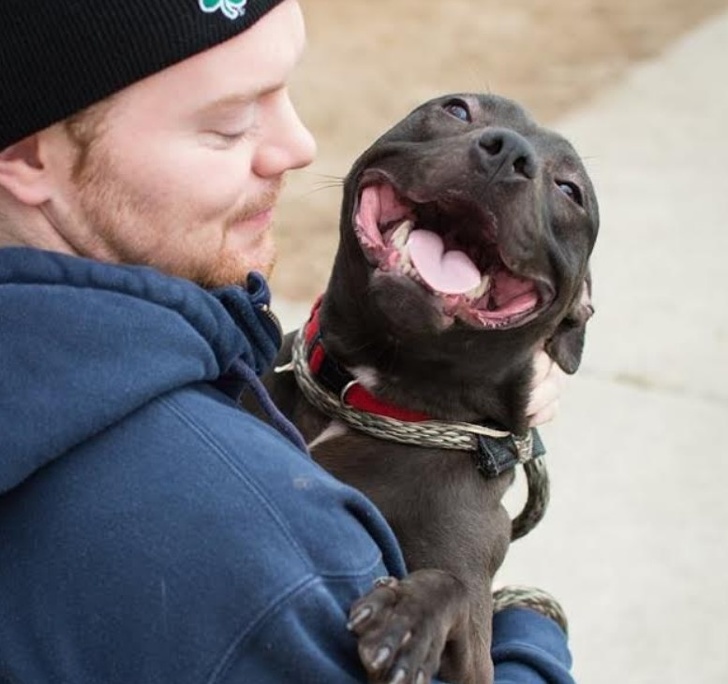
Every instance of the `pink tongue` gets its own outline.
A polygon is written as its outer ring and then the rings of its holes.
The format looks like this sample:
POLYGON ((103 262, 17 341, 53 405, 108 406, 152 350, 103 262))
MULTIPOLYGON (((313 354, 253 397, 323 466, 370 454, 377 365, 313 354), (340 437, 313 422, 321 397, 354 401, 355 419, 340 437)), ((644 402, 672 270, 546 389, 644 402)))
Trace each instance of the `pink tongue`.
POLYGON ((453 250, 444 253, 443 241, 436 233, 425 230, 416 230, 411 233, 407 243, 411 260, 421 277, 434 291, 446 294, 462 294, 472 290, 481 283, 481 275, 478 269, 463 251, 453 250))

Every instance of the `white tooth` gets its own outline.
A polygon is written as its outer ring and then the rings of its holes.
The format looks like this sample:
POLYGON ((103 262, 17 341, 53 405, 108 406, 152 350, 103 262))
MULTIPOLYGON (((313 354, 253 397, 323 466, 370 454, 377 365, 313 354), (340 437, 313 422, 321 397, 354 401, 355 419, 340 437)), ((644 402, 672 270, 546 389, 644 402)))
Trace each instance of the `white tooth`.
POLYGON ((488 289, 490 284, 490 277, 488 274, 484 274, 479 285, 475 288, 469 292, 465 293, 465 297, 469 299, 476 300, 481 298, 485 293, 488 289))
POLYGON ((390 241, 397 249, 401 250, 406 244, 413 226, 413 222, 410 220, 403 220, 393 233, 390 241))
POLYGON ((399 249, 400 255, 400 263, 404 269, 413 270, 411 258, 408 246, 406 244, 399 249))

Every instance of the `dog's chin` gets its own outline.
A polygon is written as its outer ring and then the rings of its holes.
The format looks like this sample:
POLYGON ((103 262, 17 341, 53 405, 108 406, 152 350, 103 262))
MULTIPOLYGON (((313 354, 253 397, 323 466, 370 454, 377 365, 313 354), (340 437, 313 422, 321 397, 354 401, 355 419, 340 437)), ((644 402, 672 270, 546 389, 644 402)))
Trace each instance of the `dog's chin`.
POLYGON ((370 266, 372 282, 388 283, 386 289, 394 296, 411 299, 415 288, 438 321, 436 327, 443 330, 459 322, 478 329, 507 329, 522 326, 538 317, 554 300, 554 289, 546 278, 532 278, 518 273, 508 263, 508 256, 496 238, 497 229, 495 216, 474 203, 453 197, 425 200, 405 195, 381 172, 367 172, 361 181, 352 219, 353 231, 370 266))
POLYGON ((444 313, 441 306, 441 301, 409 277, 395 271, 384 271, 374 267, 370 273, 370 277, 367 289, 368 297, 377 313, 384 318, 390 334, 400 340, 415 340, 423 338, 430 338, 450 328, 456 320, 444 313))

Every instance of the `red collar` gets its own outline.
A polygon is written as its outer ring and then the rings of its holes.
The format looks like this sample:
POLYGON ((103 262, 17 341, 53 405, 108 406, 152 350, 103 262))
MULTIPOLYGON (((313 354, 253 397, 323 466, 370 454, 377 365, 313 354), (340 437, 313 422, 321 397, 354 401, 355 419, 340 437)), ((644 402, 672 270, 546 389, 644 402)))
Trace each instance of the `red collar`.
MULTIPOLYGON (((302 392, 310 402, 325 414, 339 418, 356 429, 374 436, 397 442, 441 449, 455 449, 473 452, 476 466, 486 478, 496 477, 520 463, 525 463, 546 453, 535 429, 529 430, 525 435, 519 436, 484 423, 470 423, 439 421, 424 413, 407 409, 387 403, 374 396, 356 380, 353 375, 327 353, 321 339, 320 321, 321 297, 315 304, 310 317, 300 334, 296 338, 292 362, 279 370, 292 370, 302 392), (399 423, 426 423, 428 425, 411 425, 403 428, 399 423)), ((529 503, 532 498, 529 480, 529 503)), ((535 495, 542 498, 545 491, 535 495)))
POLYGON ((420 422, 433 419, 430 415, 391 404, 374 396, 346 369, 328 354, 323 344, 320 326, 320 311, 323 297, 319 297, 315 303, 309 319, 304 327, 305 355, 312 375, 318 383, 340 398, 342 404, 364 412, 408 422, 420 422))

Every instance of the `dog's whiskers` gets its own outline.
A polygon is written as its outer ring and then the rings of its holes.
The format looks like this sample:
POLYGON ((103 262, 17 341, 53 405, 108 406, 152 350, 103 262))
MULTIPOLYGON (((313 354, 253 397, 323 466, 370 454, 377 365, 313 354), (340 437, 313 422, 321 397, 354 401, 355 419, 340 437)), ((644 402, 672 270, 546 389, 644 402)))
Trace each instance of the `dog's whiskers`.
POLYGON ((335 180, 340 182, 343 184, 345 177, 334 174, 330 174, 316 173, 315 175, 320 176, 318 177, 330 180, 335 180))
POLYGON ((343 187, 345 179, 342 177, 334 175, 322 174, 316 174, 320 177, 313 184, 326 187, 343 187))
POLYGON ((330 184, 326 184, 315 187, 308 191, 300 194, 300 197, 309 197, 314 194, 324 190, 329 190, 334 188, 338 189, 342 186, 332 183, 330 184))

